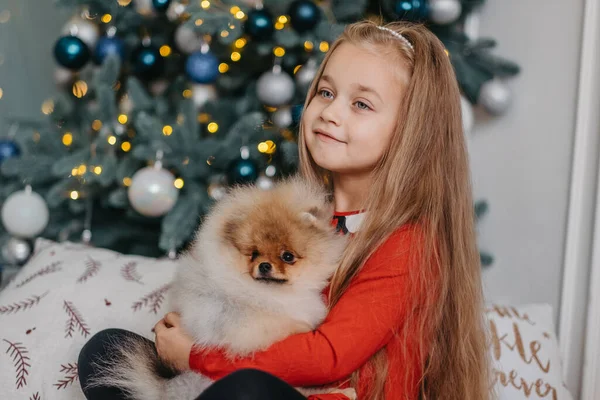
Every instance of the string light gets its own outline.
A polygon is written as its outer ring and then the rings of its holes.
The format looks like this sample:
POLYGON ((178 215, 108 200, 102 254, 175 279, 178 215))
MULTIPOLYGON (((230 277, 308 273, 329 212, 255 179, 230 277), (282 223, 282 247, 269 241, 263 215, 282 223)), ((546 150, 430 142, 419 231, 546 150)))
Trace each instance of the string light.
POLYGON ((234 43, 234 46, 239 49, 243 48, 246 44, 247 43, 246 39, 242 38, 238 38, 234 43))
POLYGON ((282 15, 278 17, 278 22, 282 23, 283 24, 287 23, 288 21, 288 17, 284 15, 282 15))
POLYGON ((285 49, 282 47, 278 47, 280 46, 276 47, 273 50, 274 55, 278 57, 283 57, 285 54, 285 49))
POLYGON ((171 54, 172 50, 170 46, 166 45, 164 45, 160 47, 159 51, 162 57, 167 57, 171 54))
POLYGON ((131 2, 131 0, 117 0, 119 5, 123 7, 124 7, 128 6, 131 2))
POLYGON ((131 143, 126 141, 121 144, 121 149, 125 152, 126 152, 130 151, 131 147, 131 143))
POLYGON ((200 113, 198 116, 197 121, 200 123, 206 123, 209 121, 210 117, 211 116, 207 113, 200 113))
POLYGON ((179 178, 178 178, 174 180, 174 185, 177 189, 181 189, 184 185, 184 183, 183 179, 179 178))
POLYGON ((192 96, 192 91, 189 89, 185 89, 182 94, 184 98, 191 98, 192 96))
POLYGON ((129 186, 131 185, 132 179, 130 177, 127 177, 123 178, 123 185, 128 187, 129 186))
POLYGON ((221 31, 220 35, 222 36, 220 37, 225 37, 229 36, 229 32, 225 30, 223 30, 224 31, 221 31))
POLYGON ((123 114, 122 114, 118 116, 118 121, 123 125, 127 123, 128 119, 127 115, 123 114))
POLYGON ((304 47, 306 51, 309 51, 313 50, 314 46, 314 44, 310 41, 305 41, 304 43, 304 47))
POLYGON ((293 73, 296 74, 298 70, 302 67, 301 63, 300 65, 298 65, 294 68, 293 73))
POLYGON ((116 143, 116 137, 112 135, 108 137, 107 140, 110 145, 115 145, 116 143))
POLYGON ((217 123, 216 122, 212 122, 208 124, 207 129, 210 133, 216 133, 218 131, 219 127, 217 123))
POLYGON ((165 136, 170 136, 172 134, 173 130, 173 128, 169 125, 165 125, 162 131, 165 136))
POLYGON ((77 200, 79 197, 79 193, 76 191, 71 191, 70 194, 70 198, 74 200, 77 200))
POLYGON ((234 15, 239 11, 240 11, 240 8, 238 6, 234 6, 230 8, 230 13, 234 15))
POLYGON ((99 120, 97 119, 92 122, 92 129, 96 131, 99 131, 102 127, 102 122, 99 120))
POLYGON ((327 52, 329 49, 329 43, 325 41, 322 41, 319 46, 320 51, 323 52, 327 52))
POLYGON ((93 171, 96 175, 100 175, 102 172, 102 167, 100 166, 95 166, 93 169, 93 171))
POLYGON ((240 10, 235 13, 235 18, 239 20, 241 20, 245 17, 245 13, 244 12, 240 10))
POLYGON ((272 154, 274 153, 276 148, 276 144, 272 141, 271 140, 267 140, 267 141, 259 143, 258 148, 259 152, 268 154, 272 154))
POLYGON ((78 170, 77 168, 73 168, 71 172, 72 176, 77 176, 78 174, 78 170))
POLYGON ((220 73, 224 73, 228 71, 229 69, 229 65, 226 63, 221 63, 218 68, 220 73))
POLYGON ((210 8, 210 1, 206 0, 203 0, 201 3, 201 7, 204 9, 206 9, 210 8))
POLYGON ((47 99, 49 100, 44 101, 42 105, 42 113, 46 115, 47 115, 51 114, 54 110, 54 103, 52 99, 47 99))
POLYGON ((102 22, 107 24, 112 20, 112 16, 110 14, 106 14, 102 16, 101 20, 102 22))
POLYGON ((239 61, 241 57, 241 54, 238 52, 233 52, 231 55, 231 60, 235 62, 239 61))
POLYGON ((276 30, 280 30, 284 29, 285 26, 286 25, 280 22, 276 22, 274 26, 276 30))
POLYGON ((82 175, 86 173, 87 172, 87 168, 86 165, 82 164, 77 168, 78 175, 82 175))
POLYGON ((82 80, 79 80, 73 84, 72 91, 74 96, 78 98, 82 98, 86 95, 88 90, 88 86, 86 82, 82 80))
POLYGON ((9 10, 5 10, 1 12, 0 13, 0 23, 6 23, 10 20, 11 16, 11 14, 9 10))
POLYGON ((197 26, 201 26, 203 24, 203 20, 201 19, 196 19, 195 21, 195 25, 197 26))
POLYGON ((73 137, 71 133, 70 132, 66 132, 63 136, 62 139, 62 143, 67 147, 71 145, 73 141, 73 137))

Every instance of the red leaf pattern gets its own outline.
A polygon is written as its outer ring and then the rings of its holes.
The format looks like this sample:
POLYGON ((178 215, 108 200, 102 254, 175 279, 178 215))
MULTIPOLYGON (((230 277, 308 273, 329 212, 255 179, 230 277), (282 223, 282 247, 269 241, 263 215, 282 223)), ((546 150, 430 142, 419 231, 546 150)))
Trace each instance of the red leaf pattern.
POLYGON ((34 279, 40 276, 59 271, 62 269, 58 266, 63 263, 61 262, 55 262, 51 264, 31 275, 27 278, 15 286, 19 288, 28 283, 34 279))
POLYGON ((11 304, 6 306, 0 306, 0 314, 10 314, 29 309, 33 306, 38 304, 41 299, 48 293, 48 291, 40 296, 33 295, 27 299, 20 302, 11 304))
POLYGON ((77 283, 81 283, 86 281, 90 278, 97 274, 100 268, 101 264, 101 263, 95 260, 88 256, 88 261, 86 261, 85 266, 86 266, 86 270, 83 275, 79 278, 78 277, 77 283))
POLYGON ((29 398, 29 400, 41 400, 41 398, 38 391, 34 395, 29 398))
POLYGON ((28 355, 28 350, 24 347, 22 343, 18 342, 11 342, 6 339, 2 340, 10 345, 6 351, 13 360, 14 366, 16 369, 16 385, 17 389, 27 385, 26 379, 29 372, 27 368, 32 366, 28 363, 31 361, 28 355))
POLYGON ((136 266, 137 268, 137 262, 133 261, 124 265, 121 269, 121 276, 126 280, 136 282, 140 284, 143 284, 142 280, 141 282, 141 277, 137 271, 136 266))
POLYGON ((72 337, 73 333, 77 327, 82 335, 86 337, 90 334, 90 330, 78 311, 72 303, 64 300, 64 308, 69 318, 67 321, 65 329, 65 338, 72 337))
POLYGON ((137 311, 144 307, 148 307, 151 312, 157 313, 161 306, 165 296, 165 292, 170 288, 170 284, 166 284, 151 292, 136 302, 133 303, 132 307, 134 311, 137 311))
POLYGON ((66 365, 61 364, 61 368, 60 372, 65 374, 63 379, 58 380, 54 385, 58 388, 56 390, 65 389, 70 385, 72 385, 74 381, 78 380, 78 368, 77 363, 72 364, 70 363, 66 365))

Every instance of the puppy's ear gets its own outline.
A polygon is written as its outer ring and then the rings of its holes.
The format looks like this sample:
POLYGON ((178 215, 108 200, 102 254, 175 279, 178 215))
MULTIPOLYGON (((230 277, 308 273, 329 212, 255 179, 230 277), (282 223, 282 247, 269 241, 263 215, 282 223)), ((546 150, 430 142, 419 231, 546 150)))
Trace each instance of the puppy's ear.
POLYGON ((306 211, 303 211, 300 216, 302 221, 304 221, 310 225, 319 228, 327 227, 331 218, 333 212, 333 208, 328 206, 324 207, 312 207, 306 211))
POLYGON ((233 217, 229 219, 224 223, 223 228, 223 237, 225 241, 231 244, 239 250, 241 251, 241 246, 238 240, 239 238, 239 231, 242 223, 241 219, 233 217))
POLYGON ((317 207, 313 207, 307 211, 302 212, 300 216, 302 220, 307 222, 312 225, 317 225, 319 220, 320 214, 319 210, 317 207))

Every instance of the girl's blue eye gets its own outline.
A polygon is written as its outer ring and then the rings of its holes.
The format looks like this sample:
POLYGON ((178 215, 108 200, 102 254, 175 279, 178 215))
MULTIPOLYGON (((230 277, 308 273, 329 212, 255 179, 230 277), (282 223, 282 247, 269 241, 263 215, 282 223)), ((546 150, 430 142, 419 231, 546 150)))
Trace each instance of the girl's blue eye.
POLYGON ((368 105, 363 102, 360 101, 356 102, 356 103, 359 109, 364 110, 368 110, 371 108, 368 105))
POLYGON ((332 98, 327 96, 329 95, 333 96, 332 93, 325 89, 321 89, 320 91, 319 89, 319 95, 321 95, 321 97, 328 98, 332 98))

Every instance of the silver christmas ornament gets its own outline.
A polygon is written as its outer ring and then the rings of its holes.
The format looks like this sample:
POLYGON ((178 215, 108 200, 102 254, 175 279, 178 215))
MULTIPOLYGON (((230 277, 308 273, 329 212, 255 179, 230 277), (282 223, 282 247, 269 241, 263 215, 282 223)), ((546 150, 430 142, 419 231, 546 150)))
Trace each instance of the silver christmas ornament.
POLYGON ((466 135, 471 132, 473 128, 474 124, 474 113, 473 108, 470 102, 463 96, 461 96, 461 108, 462 118, 463 130, 466 135))
POLYGON ((175 178, 167 169, 153 167, 145 167, 135 173, 132 177, 131 185, 128 190, 128 198, 133 208, 141 214, 150 217, 157 217, 166 214, 175 204, 178 198, 179 191, 174 185, 175 178))
POLYGON ((511 104, 512 96, 511 92, 507 85, 498 80, 492 80, 483 84, 480 90, 478 101, 478 103, 486 109, 489 113, 497 116, 502 115, 505 113, 511 104))
POLYGON ((296 72, 295 77, 296 82, 298 87, 302 92, 306 93, 308 90, 317 72, 318 68, 317 61, 311 58, 296 72))
POLYGON ((272 118, 273 124, 279 128, 287 128, 293 123, 293 119, 290 107, 281 107, 272 114, 272 118))
POLYGON ((63 28, 61 33, 64 35, 70 35, 75 36, 82 40, 88 47, 90 51, 94 51, 97 42, 100 34, 97 25, 90 21, 77 16, 69 20, 63 28))
POLYGON ((260 76, 257 82, 257 96, 261 102, 269 106, 280 106, 289 103, 294 96, 295 86, 293 79, 286 73, 281 71, 281 67, 277 66, 271 71, 267 71, 260 76))
POLYGON ((174 40, 176 45, 178 49, 184 53, 189 54, 201 50, 203 42, 201 34, 196 32, 191 28, 185 24, 180 24, 177 28, 174 35, 174 40))
POLYGON ((208 101, 215 100, 217 97, 217 92, 214 84, 192 84, 192 98, 194 103, 197 108, 201 108, 208 101))
POLYGON ((2 249, 2 257, 4 261, 8 264, 13 265, 21 265, 25 263, 28 259, 31 254, 31 247, 28 242, 22 239, 12 237, 5 244, 2 249))
POLYGON ((429 5, 429 18, 437 24, 442 25, 449 24, 455 22, 460 16, 462 12, 462 6, 460 0, 430 0, 429 5))

